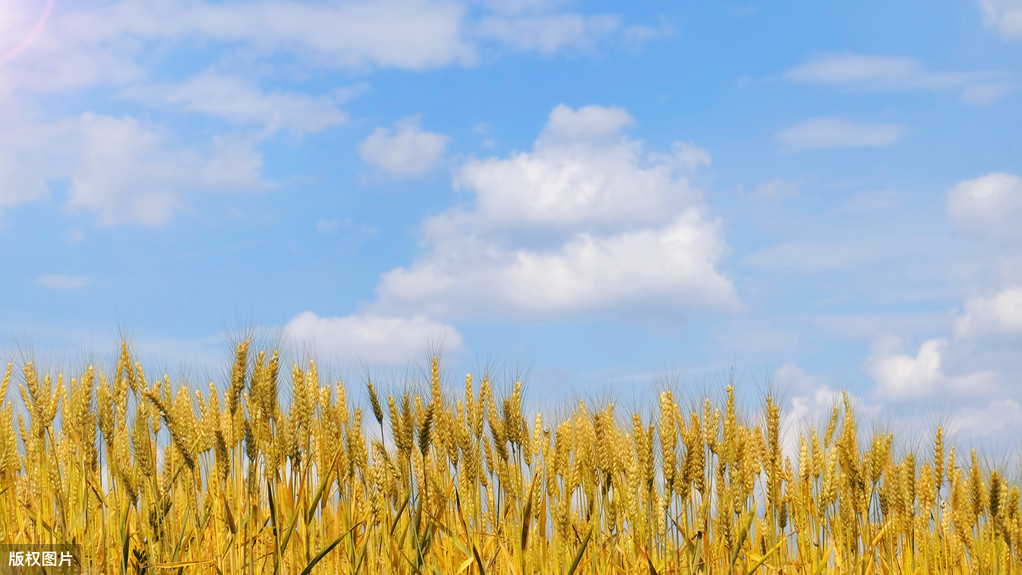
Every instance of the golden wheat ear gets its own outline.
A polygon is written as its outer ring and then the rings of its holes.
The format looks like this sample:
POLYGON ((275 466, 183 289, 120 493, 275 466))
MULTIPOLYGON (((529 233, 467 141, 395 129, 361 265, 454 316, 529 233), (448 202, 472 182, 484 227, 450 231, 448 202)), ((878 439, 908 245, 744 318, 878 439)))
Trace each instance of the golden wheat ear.
POLYGON ((6 366, 0 386, 0 537, 22 551, 75 548, 85 573, 137 573, 170 570, 199 573, 451 573, 511 575, 530 573, 918 573, 1013 573, 1022 570, 1022 491, 1003 463, 991 465, 970 445, 954 446, 940 426, 921 449, 893 433, 862 434, 848 394, 816 424, 789 436, 783 404, 770 397, 760 413, 743 414, 741 396, 728 384, 725 400, 702 399, 684 411, 669 390, 656 397, 653 418, 636 411, 623 425, 615 418, 613 402, 598 408, 579 402, 560 419, 539 411, 527 421, 522 411, 522 383, 498 400, 485 376, 477 393, 468 374, 463 401, 446 402, 435 357, 422 392, 388 396, 385 409, 374 383, 366 378, 368 406, 350 405, 343 383, 320 388, 318 365, 292 366, 291 398, 277 402, 279 355, 260 352, 250 367, 248 341, 235 347, 231 370, 205 394, 185 383, 173 388, 169 377, 150 378, 122 344, 111 378, 93 365, 69 379, 31 364, 6 366), (363 432, 363 410, 371 410, 380 434, 363 432), (19 370, 21 375, 17 406, 5 394, 19 370))

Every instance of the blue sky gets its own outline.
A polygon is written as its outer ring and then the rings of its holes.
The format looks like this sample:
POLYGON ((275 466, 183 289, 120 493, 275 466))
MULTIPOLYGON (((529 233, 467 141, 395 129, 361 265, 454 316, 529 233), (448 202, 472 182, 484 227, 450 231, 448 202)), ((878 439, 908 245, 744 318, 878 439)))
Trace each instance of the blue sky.
POLYGON ((687 381, 711 382, 733 363, 747 380, 782 382, 792 418, 827 412, 839 387, 848 387, 865 413, 903 425, 941 420, 961 434, 995 442, 1018 435, 1022 418, 1022 257, 1022 131, 1022 2, 1015 0, 761 3, 696 1, 615 3, 548 0, 215 1, 211 0, 8 0, 0 11, 0 345, 66 359, 116 353, 112 343, 126 330, 142 353, 171 365, 222 363, 234 336, 246 327, 315 354, 349 376, 363 361, 386 370, 421 363, 428 345, 442 339, 448 373, 464 373, 488 362, 529 366, 531 395, 537 403, 597 392, 629 397, 648 392, 666 369, 687 381))

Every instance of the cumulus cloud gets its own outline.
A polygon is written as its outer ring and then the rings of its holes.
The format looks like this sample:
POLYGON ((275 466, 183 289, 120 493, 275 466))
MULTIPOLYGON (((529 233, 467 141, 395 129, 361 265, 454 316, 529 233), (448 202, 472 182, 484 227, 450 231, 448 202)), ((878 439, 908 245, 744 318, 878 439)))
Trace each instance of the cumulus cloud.
POLYGON ((457 187, 474 195, 472 206, 459 206, 423 222, 425 252, 409 266, 385 273, 378 288, 381 306, 422 309, 436 315, 544 316, 627 309, 737 308, 739 302, 732 284, 715 269, 726 249, 718 221, 708 219, 700 194, 687 180, 693 170, 709 161, 709 155, 690 144, 676 143, 670 153, 645 153, 642 144, 620 134, 633 120, 623 109, 592 106, 576 109, 561 105, 554 110, 531 152, 514 152, 509 157, 470 160, 455 174, 457 187))
POLYGON ((379 290, 383 301, 393 300, 414 306, 420 304, 439 316, 466 313, 522 313, 533 315, 567 314, 612 308, 650 309, 648 306, 734 308, 737 302, 733 286, 713 268, 723 249, 718 225, 705 221, 698 210, 692 209, 664 228, 644 230, 601 238, 582 233, 558 248, 547 251, 516 249, 503 252, 486 245, 471 246, 476 253, 465 250, 452 261, 448 252, 446 261, 440 253, 418 260, 410 269, 401 268, 385 274, 379 290))
POLYGON ((59 274, 48 274, 37 277, 36 281, 37 285, 48 289, 59 290, 75 290, 85 288, 91 284, 91 278, 84 276, 79 276, 59 274))
POLYGON ((902 126, 891 124, 859 124, 840 119, 830 118, 819 118, 806 121, 783 130, 777 134, 776 140, 791 150, 804 150, 841 147, 880 147, 892 145, 906 133, 902 126))
POLYGON ((92 212, 100 225, 136 224, 158 226, 165 224, 186 204, 186 197, 197 192, 265 188, 268 184, 261 179, 262 157, 255 149, 253 139, 234 135, 219 136, 201 146, 179 144, 163 128, 144 124, 131 116, 118 117, 88 113, 78 117, 49 122, 32 119, 7 118, 8 130, 0 135, 0 174, 6 183, 0 194, 0 207, 32 201, 48 194, 48 183, 68 184, 65 206, 73 212, 92 212))
POLYGON ((946 199, 946 211, 952 222, 965 231, 984 238, 999 241, 1016 241, 1022 239, 1022 229, 1017 225, 1022 215, 1022 178, 1013 174, 1001 173, 992 173, 975 179, 962 181, 948 191, 946 199))
POLYGON ((378 128, 365 140, 359 145, 359 154, 363 161, 394 177, 402 178, 420 175, 430 170, 438 164, 446 150, 449 138, 442 134, 424 131, 419 126, 420 117, 410 117, 398 121, 394 129, 378 128))
POLYGON ((1022 3, 1018 0, 978 0, 985 24, 990 27, 997 29, 1003 38, 1007 40, 1022 40, 1022 3))
POLYGON ((1004 290, 991 297, 977 297, 966 300, 964 314, 957 318, 955 324, 955 333, 957 337, 968 338, 1008 336, 1017 336, 1022 334, 1022 287, 1013 287, 1004 290))
POLYGON ((882 337, 874 342, 870 355, 863 364, 863 368, 876 382, 878 396, 893 400, 903 400, 931 398, 940 393, 952 393, 970 395, 989 393, 997 383, 1000 374, 995 370, 979 371, 963 375, 949 376, 943 371, 943 364, 949 342, 944 338, 934 338, 923 342, 915 356, 901 353, 902 341, 892 337, 882 337))
POLYGON ((470 214, 454 211, 426 223, 427 232, 436 240, 457 220, 469 219, 476 230, 486 233, 525 227, 568 232, 585 230, 620 231, 670 223, 687 207, 701 204, 699 195, 685 176, 710 161, 709 154, 690 144, 675 142, 671 154, 644 154, 640 143, 622 137, 620 132, 634 120, 621 108, 588 106, 575 110, 562 105, 554 109, 532 152, 515 152, 508 157, 468 161, 456 174, 455 187, 475 194, 474 210, 470 214))
MULTIPOLYGON (((49 182, 72 179, 70 207, 95 211, 105 225, 128 222, 159 225, 181 206, 181 189, 206 189, 228 183, 249 185, 261 159, 251 143, 224 136, 210 150, 171 145, 173 134, 152 134, 159 142, 123 125, 106 137, 89 127, 104 120, 101 114, 79 123, 72 117, 58 122, 41 115, 31 103, 38 96, 88 90, 166 111, 207 115, 244 128, 256 127, 263 137, 283 129, 302 136, 345 123, 348 116, 339 108, 351 94, 342 89, 311 91, 293 85, 310 78, 293 75, 296 61, 307 71, 396 69, 421 70, 477 64, 481 53, 503 48, 550 53, 564 49, 589 48, 611 35, 622 38, 625 28, 615 15, 574 14, 553 0, 512 0, 481 4, 458 0, 404 0, 316 2, 289 0, 220 1, 216 0, 103 0, 66 6, 41 19, 44 2, 9 0, 0 14, 0 114, 18 118, 0 137, 0 173, 6 184, 0 195, 0 207, 27 203, 47 195, 49 182), (44 134, 50 149, 21 142, 9 150, 10 132, 25 129, 24 108, 33 110, 39 132, 64 124, 81 124, 68 129, 76 134, 44 134), (128 151, 126 163, 107 175, 102 168, 115 138, 133 138, 142 148, 128 151), (205 48, 218 62, 197 75, 189 50, 205 48), (206 161, 214 153, 218 162, 206 161)), ((401 177, 424 171, 444 154, 447 138, 401 123, 393 131, 374 134, 365 145, 365 157, 383 170, 401 177)))
POLYGON ((848 53, 821 54, 786 73, 785 77, 790 81, 798 83, 826 85, 861 91, 959 90, 963 100, 972 103, 988 103, 1012 91, 1014 87, 1011 76, 997 72, 940 72, 928 70, 921 62, 913 58, 892 56, 861 55, 848 53))
POLYGON ((285 334, 299 344, 310 346, 318 352, 337 358, 382 363, 400 363, 419 358, 428 343, 432 341, 440 341, 446 351, 456 353, 462 349, 463 339, 460 333, 451 326, 420 316, 408 317, 383 316, 371 314, 358 314, 340 317, 321 317, 310 311, 306 311, 292 319, 285 327, 285 334))
POLYGON ((261 156, 244 140, 225 138, 217 139, 207 154, 192 148, 169 146, 163 134, 143 127, 134 117, 118 118, 88 113, 81 118, 80 147, 71 172, 68 207, 74 210, 88 210, 95 214, 100 225, 109 226, 128 223, 155 226, 166 224, 181 206, 183 194, 198 190, 260 187, 261 156))

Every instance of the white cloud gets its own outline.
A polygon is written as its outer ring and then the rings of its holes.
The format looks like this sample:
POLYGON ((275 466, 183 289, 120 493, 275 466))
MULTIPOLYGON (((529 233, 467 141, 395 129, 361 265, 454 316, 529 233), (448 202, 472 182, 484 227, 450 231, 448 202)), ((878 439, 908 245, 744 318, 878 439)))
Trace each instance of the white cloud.
POLYGON ((957 318, 955 325, 955 333, 957 337, 968 338, 982 337, 1015 336, 1022 334, 1022 287, 1013 287, 1004 290, 991 297, 986 298, 980 297, 970 299, 965 302, 964 309, 964 314, 957 318))
POLYGON ((657 307, 678 308, 700 307, 734 309, 737 304, 737 296, 732 285, 713 268, 723 251, 718 224, 706 222, 698 210, 692 209, 681 216, 672 225, 602 238, 583 233, 556 249, 547 251, 519 249, 502 252, 485 245, 469 246, 452 262, 448 251, 419 259, 410 269, 401 268, 384 274, 379 290, 383 301, 399 301, 412 307, 421 305, 435 315, 448 316, 464 314, 517 313, 533 315, 568 314, 618 308, 649 310, 657 307))
POLYGON ((419 126, 419 117, 409 117, 398 121, 394 129, 378 128, 365 140, 359 145, 359 154, 363 161, 394 177, 410 177, 420 175, 430 170, 438 164, 446 150, 446 146, 449 138, 442 134, 423 131, 419 126))
POLYGON ((215 137, 208 144, 198 147, 174 144, 171 137, 160 129, 143 125, 132 116, 118 117, 87 113, 79 117, 47 122, 34 117, 20 118, 15 113, 5 119, 7 130, 0 135, 0 173, 6 184, 0 194, 0 207, 28 202, 47 195, 49 183, 68 183, 65 207, 73 211, 84 210, 95 214, 100 225, 109 226, 128 223, 156 226, 164 224, 183 206, 186 195, 202 191, 264 188, 267 184, 259 178, 263 162, 251 139, 230 135, 215 137))
POLYGON ((866 192, 855 194, 849 197, 840 208, 836 209, 836 213, 859 213, 892 209, 901 205, 907 198, 907 194, 896 190, 875 190, 877 191, 866 192))
POLYGON ((902 126, 891 124, 858 124, 844 120, 831 118, 819 118, 806 121, 783 130, 775 136, 778 142, 793 150, 802 150, 841 147, 891 146, 906 133, 902 126))
POLYGON ((36 282, 39 286, 50 289, 59 290, 75 290, 85 288, 91 284, 91 278, 84 276, 77 276, 58 274, 48 274, 37 277, 36 282))
POLYGON ((291 320, 285 327, 285 334, 298 343, 311 346, 319 352, 337 358, 383 363, 400 363, 419 358, 428 344, 441 340, 445 351, 456 353, 463 347, 463 339, 460 333, 451 326, 419 316, 411 317, 389 317, 370 314, 358 314, 341 317, 321 317, 307 310, 291 320))
POLYGON ((817 273, 846 268, 879 260, 902 256, 908 253, 925 250, 928 246, 917 241, 895 240, 887 238, 869 238, 865 239, 834 242, 804 241, 787 242, 755 251, 744 257, 742 261, 746 265, 751 267, 773 269, 806 273, 817 273))
POLYGON ((946 211, 952 222, 967 232, 989 239, 1004 241, 1022 239, 1022 229, 1018 224, 1022 215, 1022 177, 1005 173, 992 173, 976 179, 962 181, 948 191, 946 201, 946 211))
POLYGON ((316 225, 317 230, 321 233, 340 236, 347 240, 357 242, 368 240, 376 236, 378 230, 370 224, 357 222, 350 218, 336 218, 334 219, 321 219, 317 220, 316 225))
POLYGON ((563 50, 589 50, 602 40, 619 33, 624 37, 625 41, 633 44, 651 39, 659 33, 657 29, 635 25, 622 29, 621 17, 609 14, 598 14, 590 15, 567 12, 558 9, 567 2, 563 0, 486 0, 485 4, 491 12, 482 16, 473 26, 472 33, 479 38, 496 42, 513 50, 524 51, 534 51, 544 54, 550 54, 563 50))
POLYGON ((13 153, 0 150, 0 182, 4 182, 0 187, 0 208, 30 202, 46 195, 48 191, 44 178, 41 174, 33 172, 31 168, 19 162, 13 153))
POLYGON ((923 313, 860 313, 807 316, 808 320, 815 325, 842 338, 857 340, 869 340, 877 338, 886 333, 912 334, 931 333, 948 328, 951 323, 951 318, 943 313, 921 312, 923 313))
POLYGON ((677 33, 673 26, 663 24, 658 27, 643 25, 631 25, 624 29, 623 34, 625 41, 634 46, 643 44, 660 38, 673 36, 677 33))
POLYGON ((265 92, 242 78, 227 76, 212 72, 205 72, 180 84, 140 86, 125 90, 125 96, 151 104, 163 104, 182 110, 216 116, 237 124, 266 126, 267 130, 288 129, 300 133, 314 133, 329 127, 346 123, 347 115, 338 109, 334 98, 324 96, 316 97, 298 93, 278 92, 265 92))
POLYGON ((4 183, 0 188, 0 209, 37 200, 47 196, 49 192, 48 181, 55 179, 66 178, 69 172, 69 160, 79 150, 80 132, 80 120, 70 119, 54 122, 40 121, 37 116, 19 106, 0 107, 0 120, 5 128, 0 134, 0 179, 4 183))
POLYGON ((1022 408, 1017 401, 1010 399, 1000 399, 991 401, 988 405, 981 407, 964 407, 952 417, 947 426, 947 432, 954 434, 966 434, 970 436, 989 437, 1000 435, 1010 431, 1017 436, 1022 420, 1022 408))
POLYGON ((700 195, 684 176, 710 161, 708 153, 689 144, 676 142, 670 154, 643 154, 641 144, 622 137, 620 131, 632 123, 632 119, 623 109, 588 106, 577 110, 561 105, 554 109, 532 152, 515 152, 510 157, 468 161, 456 174, 456 187, 475 193, 474 212, 468 215, 454 211, 426 223, 427 234, 436 240, 456 221, 469 217, 475 230, 486 233, 525 227, 568 232, 587 230, 620 231, 670 223, 687 207, 700 204, 700 195))
POLYGON ((979 4, 986 25, 997 29, 1005 40, 1022 40, 1022 1, 1016 0, 979 0, 979 4))
POLYGON ((1004 73, 992 72, 937 72, 928 70, 921 62, 913 58, 892 56, 861 55, 848 53, 822 54, 786 73, 785 77, 790 81, 798 83, 829 85, 853 90, 870 91, 959 90, 963 100, 972 103, 989 103, 1014 90, 1010 76, 1004 73))
POLYGON ((216 115, 237 122, 260 122, 308 133, 343 122, 343 114, 335 109, 338 97, 301 95, 279 90, 266 93, 242 79, 247 75, 294 78, 294 62, 306 69, 338 69, 363 71, 378 68, 421 70, 477 64, 481 56, 504 48, 548 54, 564 50, 589 50, 605 39, 616 38, 629 45, 666 33, 665 27, 625 26, 617 15, 568 13, 557 0, 499 0, 482 5, 464 0, 342 0, 326 2, 287 0, 220 1, 216 0, 103 0, 66 6, 41 20, 42 3, 35 0, 6 0, 0 23, 0 103, 16 95, 60 92, 114 86, 141 101, 180 106, 184 110, 216 115), (160 76, 171 62, 175 74, 195 60, 179 52, 197 47, 212 48, 237 77, 204 74, 176 86, 160 76))
POLYGON ((861 417, 878 412, 879 406, 866 404, 863 399, 850 391, 828 385, 822 377, 807 372, 790 359, 780 366, 774 373, 773 380, 778 386, 778 397, 788 399, 787 404, 782 406, 781 413, 782 417, 780 426, 784 451, 787 456, 797 458, 800 438, 809 429, 818 428, 822 425, 826 425, 835 406, 840 406, 843 411, 844 392, 848 392, 848 397, 856 416, 861 417))
POLYGON ((537 13, 548 12, 567 2, 567 0, 485 0, 484 3, 489 9, 498 14, 508 14, 537 13))
MULTIPOLYGON (((49 184, 71 180, 69 207, 95 212, 104 225, 130 222, 159 226, 181 207, 184 190, 257 185, 261 158, 250 141, 222 136, 211 146, 173 145, 173 136, 121 122, 108 136, 91 126, 105 121, 98 113, 89 120, 50 120, 34 102, 39 95, 89 90, 90 97, 108 95, 173 111, 209 115, 241 126, 262 128, 262 136, 283 129, 302 135, 344 123, 348 116, 337 107, 361 88, 307 92, 293 85, 314 79, 315 70, 395 68, 417 70, 474 65, 482 52, 504 47, 545 52, 590 46, 610 34, 621 37, 624 28, 616 16, 568 14, 557 0, 508 0, 502 8, 452 0, 340 0, 336 2, 179 0, 102 0, 65 6, 43 22, 39 17, 44 4, 33 0, 8 0, 0 12, 0 113, 6 130, 0 136, 0 175, 6 184, 0 194, 0 208, 30 202, 46 196, 49 184), (210 50, 216 60, 196 76, 191 55, 195 49, 210 50), (14 132, 31 132, 38 142, 15 140, 14 132), (493 34, 481 33, 483 21, 489 21, 493 34), (113 162, 113 152, 124 152, 124 161, 113 162), (303 76, 293 73, 299 63, 303 76)), ((371 139, 366 148, 382 169, 400 175, 417 173, 434 164, 446 148, 446 136, 398 126, 386 143, 408 145, 374 152, 371 139)))
POLYGON ((804 350, 804 342, 800 341, 798 332, 777 327, 768 322, 754 320, 743 314, 735 317, 716 337, 718 349, 743 356, 768 354, 773 355, 783 353, 791 354, 804 350))
POLYGON ((605 107, 592 105, 574 109, 561 103, 552 111, 545 127, 537 142, 540 147, 552 147, 574 143, 582 145, 603 144, 614 141, 619 138, 621 130, 634 124, 634 120, 625 109, 614 107, 605 107))
POLYGON ((339 219, 331 219, 329 220, 321 219, 316 221, 317 230, 324 233, 336 233, 340 228, 342 221, 339 219))
POLYGON ((265 51, 280 51, 305 58, 321 66, 339 68, 392 67, 420 70, 474 61, 473 48, 463 39, 463 26, 466 10, 462 3, 439 0, 387 0, 372 2, 337 2, 313 4, 286 0, 221 3, 198 1, 184 3, 167 0, 122 0, 91 9, 71 12, 55 22, 53 36, 71 43, 89 46, 105 46, 119 42, 118 49, 137 40, 178 42, 196 39, 226 43, 243 43, 265 51))
POLYGON ((589 49, 601 40, 615 33, 620 27, 620 17, 611 15, 553 14, 530 14, 526 15, 496 15, 483 18, 477 25, 476 33, 485 38, 496 40, 510 48, 522 51, 534 51, 545 54, 551 54, 564 49, 589 49))
POLYGON ((946 84, 947 79, 921 77, 921 67, 918 61, 911 58, 883 56, 866 56, 850 54, 829 54, 815 59, 787 72, 785 76, 788 80, 801 83, 849 84, 864 84, 877 87, 901 88, 909 86, 934 87, 946 84))
POLYGON ((689 144, 676 143, 671 154, 645 154, 640 143, 624 137, 619 132, 633 121, 623 109, 590 106, 575 110, 561 105, 554 110, 531 152, 515 152, 508 157, 468 161, 456 175, 457 187, 475 194, 472 208, 458 207, 423 222, 425 252, 410 266, 385 273, 378 289, 381 306, 422 310, 437 316, 472 315, 494 316, 557 315, 636 309, 736 308, 739 302, 733 287, 714 267, 726 250, 719 222, 707 220, 700 193, 691 187, 686 177, 697 166, 709 162, 708 154, 689 144))
POLYGON ((88 113, 81 118, 81 138, 79 151, 70 174, 69 207, 74 210, 85 209, 95 213, 100 224, 106 226, 128 223, 156 226, 164 225, 181 206, 183 194, 197 190, 260 187, 261 157, 243 140, 224 138, 217 140, 209 154, 203 154, 192 148, 168 148, 164 134, 146 129, 133 117, 116 118, 88 113))
POLYGON ((1015 92, 1018 88, 1018 83, 1009 81, 998 82, 980 83, 967 88, 962 92, 961 97, 964 102, 972 104, 989 104, 998 100, 1008 94, 1015 92))
POLYGON ((876 382, 878 395, 891 400, 902 400, 931 398, 940 393, 952 393, 972 396, 992 392, 1000 374, 995 370, 980 371, 958 376, 949 376, 944 373, 942 366, 949 342, 943 338, 930 339, 922 343, 916 356, 900 353, 901 341, 892 337, 882 337, 875 341, 870 354, 862 367, 876 382))
POLYGON ((785 390, 796 392, 803 392, 819 388, 825 386, 819 378, 808 373, 798 366, 794 361, 788 360, 777 369, 774 375, 774 381, 785 390))
POLYGON ((753 190, 752 195, 754 198, 765 201, 775 201, 795 196, 799 194, 800 190, 805 181, 798 179, 794 180, 790 179, 776 178, 759 185, 753 190))
MULTIPOLYGON (((9 83, 21 91, 51 91, 83 88, 100 84, 118 85, 146 80, 155 68, 153 57, 141 62, 141 55, 171 54, 177 46, 197 43, 217 45, 239 50, 246 59, 282 55, 300 59, 305 65, 329 69, 353 69, 390 68, 425 70, 457 65, 470 66, 478 61, 480 52, 492 46, 545 53, 568 49, 588 49, 609 36, 629 30, 630 36, 643 35, 622 26, 618 15, 581 15, 560 10, 557 2, 512 0, 489 6, 489 10, 471 10, 468 2, 453 0, 361 0, 311 3, 292 0, 256 0, 244 2, 218 2, 210 0, 107 0, 57 11, 34 41, 0 72, 0 86, 9 83)), ((38 15, 38 2, 15 0, 0 23, 0 38, 23 38, 38 15)), ((0 41, 0 58, 17 46, 0 41)))
POLYGON ((42 2, 27 0, 7 0, 4 5, 4 9, 0 12, 0 64, 4 64, 17 58, 32 45, 52 14, 54 0, 46 0, 42 2))

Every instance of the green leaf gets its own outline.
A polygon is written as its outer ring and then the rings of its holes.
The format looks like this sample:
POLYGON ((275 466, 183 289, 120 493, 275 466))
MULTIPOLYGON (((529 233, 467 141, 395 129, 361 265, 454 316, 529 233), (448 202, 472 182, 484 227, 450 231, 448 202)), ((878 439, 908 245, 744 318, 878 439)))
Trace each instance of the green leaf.
POLYGON ((592 536, 594 526, 591 524, 579 548, 576 553, 575 557, 571 566, 568 571, 568 575, 574 575, 575 572, 582 558, 592 536))
POLYGON ((328 554, 350 534, 358 527, 362 525, 362 523, 358 523, 350 528, 347 532, 343 534, 336 539, 329 545, 320 551, 302 571, 300 575, 309 575, 316 564, 328 554))

